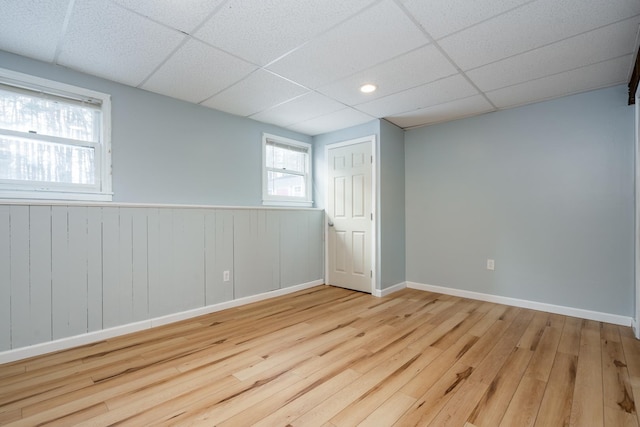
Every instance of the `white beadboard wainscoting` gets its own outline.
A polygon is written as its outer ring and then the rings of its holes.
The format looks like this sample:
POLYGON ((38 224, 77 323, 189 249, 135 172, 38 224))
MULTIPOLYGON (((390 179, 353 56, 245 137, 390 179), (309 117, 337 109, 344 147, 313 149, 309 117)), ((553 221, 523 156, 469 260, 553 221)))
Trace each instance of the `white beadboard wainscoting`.
POLYGON ((88 337, 105 338, 101 331, 115 331, 111 335, 128 332, 161 323, 161 319, 181 318, 204 313, 207 307, 225 307, 279 290, 294 290, 305 284, 323 283, 323 210, 317 209, 243 208, 223 207, 16 202, 0 204, 0 363, 54 350, 85 341, 88 337), (223 281, 223 271, 230 271, 229 281, 223 281))

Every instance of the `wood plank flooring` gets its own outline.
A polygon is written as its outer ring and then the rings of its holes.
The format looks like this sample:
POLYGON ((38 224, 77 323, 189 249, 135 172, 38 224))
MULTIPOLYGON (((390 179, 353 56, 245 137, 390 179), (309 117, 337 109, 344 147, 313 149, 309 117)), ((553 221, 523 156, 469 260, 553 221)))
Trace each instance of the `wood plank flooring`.
POLYGON ((76 425, 335 426, 600 426, 639 426, 640 382, 640 341, 635 340, 630 328, 409 289, 381 298, 329 286, 320 287, 65 351, 0 366, 0 424, 16 426, 53 425, 76 425))

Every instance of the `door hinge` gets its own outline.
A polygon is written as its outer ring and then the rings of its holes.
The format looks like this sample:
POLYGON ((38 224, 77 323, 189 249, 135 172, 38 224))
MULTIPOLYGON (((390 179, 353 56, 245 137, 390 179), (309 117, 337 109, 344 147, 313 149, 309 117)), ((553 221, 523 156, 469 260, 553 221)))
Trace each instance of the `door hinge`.
POLYGON ((370 156, 371 162, 372 165, 373 163, 373 156, 370 156))
POLYGON ((373 215, 371 212, 370 217, 372 221, 373 219, 373 215))
POLYGON ((372 279, 372 270, 370 270, 370 276, 372 279))

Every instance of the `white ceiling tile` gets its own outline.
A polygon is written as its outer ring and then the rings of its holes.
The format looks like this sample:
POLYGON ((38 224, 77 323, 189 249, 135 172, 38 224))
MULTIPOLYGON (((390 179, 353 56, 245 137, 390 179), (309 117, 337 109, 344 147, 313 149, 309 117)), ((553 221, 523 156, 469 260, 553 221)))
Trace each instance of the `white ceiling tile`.
POLYGON ((427 107, 478 94, 477 90, 461 75, 455 75, 409 90, 401 92, 363 104, 358 105, 357 108, 366 113, 379 118, 395 115, 427 107))
POLYGON ((533 0, 484 0, 480 1, 458 0, 436 1, 412 0, 400 0, 431 36, 437 39, 475 24, 516 7, 533 0))
POLYGON ((499 108, 507 108, 545 100, 580 92, 596 89, 626 82, 629 65, 634 55, 627 56, 606 61, 575 70, 565 72, 486 93, 487 97, 499 108))
POLYGON ((434 46, 428 45, 407 53, 401 56, 326 86, 320 87, 318 91, 347 104, 351 105, 363 103, 449 76, 457 73, 456 68, 434 46), (360 92, 359 87, 366 83, 374 83, 379 87, 374 93, 366 94, 360 92))
POLYGON ((221 4, 223 0, 180 0, 178 8, 175 0, 148 0, 144 1, 136 0, 111 0, 129 9, 176 29, 189 33, 199 25, 221 4))
POLYGON ((314 89, 385 61, 428 43, 423 34, 403 12, 391 0, 385 0, 310 42, 269 66, 272 71, 314 89))
POLYGON ((442 122, 471 116, 493 111, 496 109, 481 95, 473 96, 426 108, 399 115, 391 116, 387 117, 386 119, 402 128, 408 128, 442 122))
POLYGON ((248 116, 256 113, 306 93, 308 89, 273 74, 265 70, 259 69, 243 80, 228 88, 206 101, 202 103, 202 105, 238 115, 243 116, 248 116))
POLYGON ((635 17, 618 23, 609 25, 580 35, 487 65, 467 72, 468 77, 483 91, 488 91, 516 84, 603 61, 632 53, 635 47, 635 34, 640 22, 640 17, 635 17))
POLYGON ((70 0, 53 0, 44 2, 40 0, 9 0, 2 2, 0 17, 0 49, 49 62, 53 60, 57 45, 61 35, 64 21, 70 0))
POLYGON ((635 58, 640 11, 640 0, 201 0, 0 0, 0 49, 57 64, 116 81, 229 112, 315 134, 355 125, 374 117, 385 117, 410 127, 476 114, 496 107, 505 108, 626 82, 635 58), (374 94, 364 95, 357 90, 363 82, 373 82, 380 88, 374 94), (481 89, 490 99, 478 96, 481 89))
POLYGON ((538 0, 440 40, 439 44, 463 70, 469 70, 517 54, 627 18, 640 14, 640 0, 538 0))
POLYGON ((191 102, 198 103, 241 79, 256 69, 256 66, 239 59, 194 39, 190 39, 141 86, 145 89, 191 102))
POLYGON ((228 3, 207 22, 195 35, 203 40, 257 64, 264 65, 278 58, 374 2, 373 0, 325 0, 321 1, 305 0, 234 0, 228 3))
POLYGON ((177 31, 169 29, 124 9, 110 2, 99 0, 76 1, 70 20, 67 34, 64 40, 58 62, 63 65, 98 76, 134 86, 139 84, 178 46, 185 36, 177 31))
POLYGON ((352 108, 344 108, 344 109, 319 117, 292 125, 288 126, 288 129, 298 132, 313 136, 320 134, 334 131, 354 126, 374 120, 374 118, 352 108))
POLYGON ((315 92, 310 92, 292 100, 251 116, 253 119, 286 127, 290 125, 302 122, 343 109, 345 106, 340 103, 315 92))

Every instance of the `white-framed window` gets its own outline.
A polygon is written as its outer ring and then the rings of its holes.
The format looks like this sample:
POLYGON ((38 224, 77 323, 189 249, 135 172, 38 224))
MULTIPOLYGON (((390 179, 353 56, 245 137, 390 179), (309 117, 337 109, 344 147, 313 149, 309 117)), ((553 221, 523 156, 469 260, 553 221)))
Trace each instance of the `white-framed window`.
POLYGON ((8 70, 0 69, 0 198, 18 198, 111 201, 111 160, 110 95, 8 70))
POLYGON ((262 139, 263 165, 263 204, 268 205, 293 206, 312 207, 311 161, 312 151, 311 145, 307 143, 265 133, 262 139))

